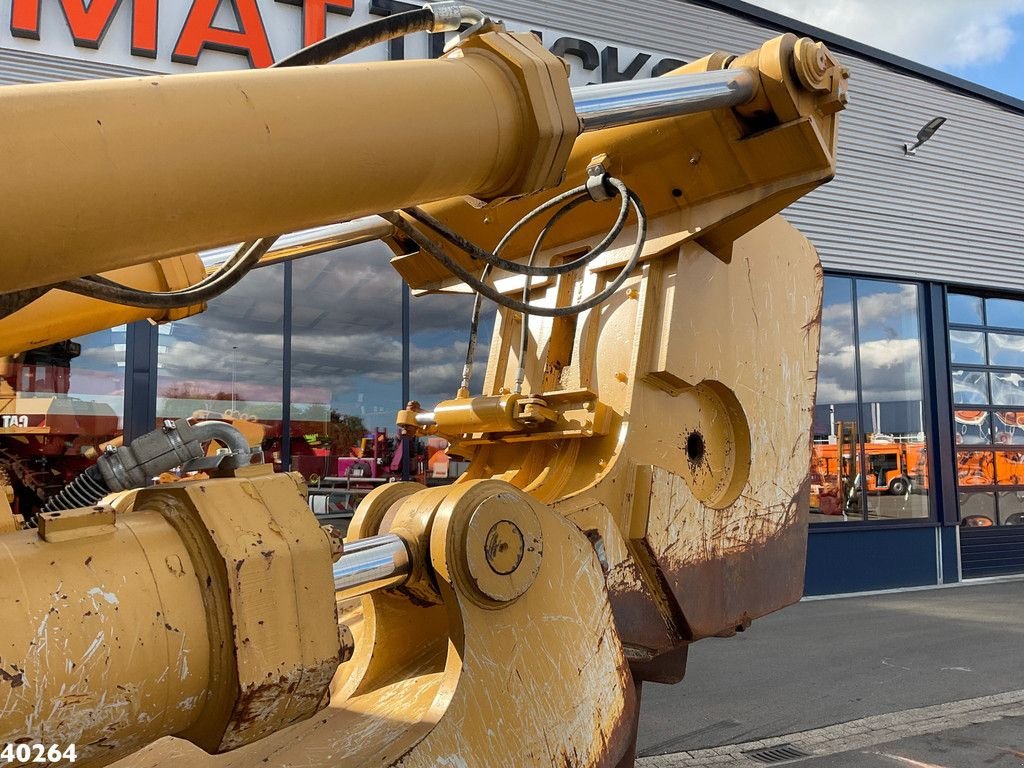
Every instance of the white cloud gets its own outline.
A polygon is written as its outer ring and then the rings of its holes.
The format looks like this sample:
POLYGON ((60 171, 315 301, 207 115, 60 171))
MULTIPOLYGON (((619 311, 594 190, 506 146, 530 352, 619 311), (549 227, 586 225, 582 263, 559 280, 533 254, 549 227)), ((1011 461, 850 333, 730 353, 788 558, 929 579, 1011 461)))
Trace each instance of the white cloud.
POLYGON ((815 26, 918 62, 946 69, 999 63, 1015 41, 1011 22, 1013 17, 1024 14, 1024 0, 906 0, 896 3, 877 0, 834 0, 825 4, 818 0, 751 0, 754 4, 815 26))

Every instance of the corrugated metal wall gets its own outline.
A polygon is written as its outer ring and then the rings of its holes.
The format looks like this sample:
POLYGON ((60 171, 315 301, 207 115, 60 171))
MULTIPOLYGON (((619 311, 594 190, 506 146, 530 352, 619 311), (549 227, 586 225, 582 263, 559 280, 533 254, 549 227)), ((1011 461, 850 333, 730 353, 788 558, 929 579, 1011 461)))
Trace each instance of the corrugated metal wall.
MULTIPOLYGON (((851 105, 843 117, 838 179, 791 208, 788 215, 816 244, 827 268, 863 273, 944 281, 957 284, 1024 291, 1024 114, 897 70, 851 52, 839 52, 851 71, 851 105), (949 121, 915 158, 905 158, 901 148, 926 121, 941 114, 949 121)), ((679 0, 574 0, 557 4, 546 0, 480 0, 475 3, 496 16, 691 60, 718 48, 740 53, 777 34, 777 30, 722 9, 679 0)), ((0 84, 146 73, 81 61, 0 49, 0 84)))
MULTIPOLYGON (((936 280, 965 285, 1024 290, 1024 113, 918 78, 849 52, 839 52, 851 72, 851 104, 842 117, 838 178, 789 209, 788 217, 814 241, 827 268, 871 274, 936 280), (941 115, 949 120, 916 157, 905 158, 902 148, 930 118, 941 115)), ((677 0, 577 0, 558 4, 539 0, 480 0, 479 4, 496 15, 519 20, 543 20, 543 24, 691 60, 717 49, 740 53, 777 34, 777 30, 723 10, 677 0)))
POLYGON ((105 77, 132 76, 153 74, 144 70, 104 64, 96 62, 51 56, 25 51, 0 48, 0 85, 6 85, 101 78, 105 77))

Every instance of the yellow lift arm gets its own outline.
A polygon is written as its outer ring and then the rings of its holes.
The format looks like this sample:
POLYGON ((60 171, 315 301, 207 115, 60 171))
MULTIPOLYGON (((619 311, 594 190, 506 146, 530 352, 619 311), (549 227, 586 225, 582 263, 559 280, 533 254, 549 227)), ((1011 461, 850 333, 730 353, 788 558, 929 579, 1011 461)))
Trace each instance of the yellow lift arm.
POLYGON ((453 399, 430 407, 411 402, 398 416, 406 435, 444 435, 471 469, 451 487, 387 484, 364 499, 343 545, 309 513, 301 478, 249 463, 247 443, 222 424, 173 424, 104 456, 39 519, 39 529, 0 535, 0 741, 77 746, 78 765, 163 766, 626 766, 632 762, 641 681, 677 682, 691 642, 731 634, 801 595, 822 278, 814 248, 776 213, 834 175, 837 117, 845 102, 845 72, 822 45, 786 34, 741 57, 716 53, 657 80, 570 90, 565 65, 530 36, 514 34, 458 5, 425 7, 422 29, 474 28, 438 61, 325 66, 4 88, 0 187, 8 222, 0 233, 0 284, 7 293, 0 330, 3 351, 98 325, 199 310, 206 295, 179 292, 202 273, 197 251, 243 243, 228 263, 280 259, 368 237, 386 238, 395 251, 394 265, 416 291, 476 290, 501 303, 482 394, 468 392, 469 371, 453 399), (204 467, 210 480, 143 488, 161 466, 204 467), (161 305, 126 310, 110 298, 161 305), (213 438, 227 447, 212 458, 204 445, 213 438))

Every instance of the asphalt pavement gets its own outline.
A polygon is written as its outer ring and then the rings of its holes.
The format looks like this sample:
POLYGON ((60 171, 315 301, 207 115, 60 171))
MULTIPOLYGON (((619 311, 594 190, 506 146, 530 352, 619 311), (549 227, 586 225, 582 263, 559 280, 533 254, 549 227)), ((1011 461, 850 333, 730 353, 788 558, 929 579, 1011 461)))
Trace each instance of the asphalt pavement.
POLYGON ((967 768, 984 765, 1024 767, 1024 579, 889 594, 806 601, 754 622, 749 630, 732 638, 702 640, 691 647, 687 676, 678 686, 645 685, 643 689, 637 766, 660 767, 717 765, 802 764, 810 768, 896 766, 967 768), (759 763, 758 751, 781 746, 789 761, 759 763))

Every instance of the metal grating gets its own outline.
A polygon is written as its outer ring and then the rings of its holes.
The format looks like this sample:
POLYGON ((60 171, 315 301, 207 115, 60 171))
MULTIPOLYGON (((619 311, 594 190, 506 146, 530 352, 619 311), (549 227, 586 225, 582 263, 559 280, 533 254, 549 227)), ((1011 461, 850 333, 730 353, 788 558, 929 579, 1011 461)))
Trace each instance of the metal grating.
POLYGON ((749 759, 762 764, 774 765, 805 758, 811 757, 812 755, 788 743, 784 743, 741 753, 749 759))

